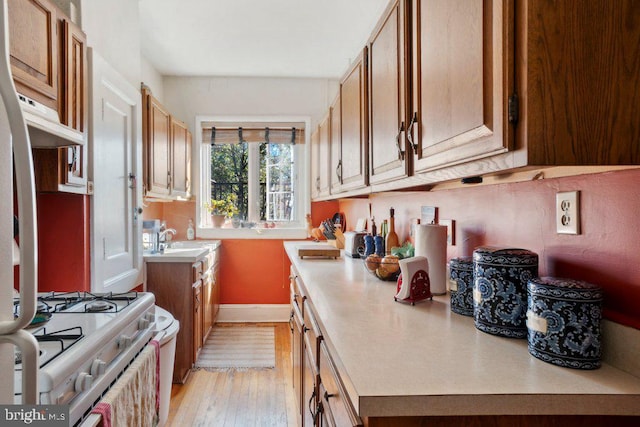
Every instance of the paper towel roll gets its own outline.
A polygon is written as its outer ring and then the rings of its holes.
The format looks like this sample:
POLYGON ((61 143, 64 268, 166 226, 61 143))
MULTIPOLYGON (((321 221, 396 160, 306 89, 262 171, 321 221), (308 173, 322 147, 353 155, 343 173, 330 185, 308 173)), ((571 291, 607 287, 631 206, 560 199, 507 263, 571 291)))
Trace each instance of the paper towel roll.
POLYGON ((422 224, 417 226, 415 240, 415 256, 423 256, 428 259, 429 267, 429 275, 432 295, 441 295, 446 293, 446 271, 447 227, 445 226, 430 224, 422 224))

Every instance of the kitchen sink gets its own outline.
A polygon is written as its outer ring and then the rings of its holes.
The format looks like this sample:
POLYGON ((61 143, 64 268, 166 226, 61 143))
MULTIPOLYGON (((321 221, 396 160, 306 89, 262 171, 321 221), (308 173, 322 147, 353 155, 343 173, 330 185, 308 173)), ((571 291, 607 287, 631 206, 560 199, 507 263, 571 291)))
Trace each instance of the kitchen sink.
POLYGON ((186 241, 173 241, 169 242, 165 251, 170 250, 196 249, 201 248, 208 248, 210 247, 215 248, 220 242, 216 240, 188 240, 186 241))

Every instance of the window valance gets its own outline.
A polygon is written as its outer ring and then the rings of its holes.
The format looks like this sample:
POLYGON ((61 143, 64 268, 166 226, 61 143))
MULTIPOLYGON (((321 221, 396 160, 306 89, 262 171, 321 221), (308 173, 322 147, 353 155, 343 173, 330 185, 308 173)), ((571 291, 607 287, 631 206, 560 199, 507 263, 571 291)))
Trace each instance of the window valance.
POLYGON ((203 127, 203 131, 202 140, 204 144, 218 145, 223 144, 254 143, 261 143, 266 142, 274 144, 300 144, 304 143, 304 125, 300 123, 301 129, 294 126, 288 127, 275 126, 273 127, 257 127, 253 126, 245 127, 241 126, 237 127, 219 127, 215 126, 207 127, 203 127))

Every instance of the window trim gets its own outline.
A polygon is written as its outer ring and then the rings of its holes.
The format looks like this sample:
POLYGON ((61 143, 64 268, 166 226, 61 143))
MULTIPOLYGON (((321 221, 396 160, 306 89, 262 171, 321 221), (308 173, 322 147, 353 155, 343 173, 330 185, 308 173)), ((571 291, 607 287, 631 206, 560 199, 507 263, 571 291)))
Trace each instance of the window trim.
POLYGON ((310 146, 311 120, 310 116, 226 116, 196 115, 195 120, 193 147, 194 158, 192 174, 194 178, 192 182, 194 186, 193 192, 195 196, 196 230, 198 238, 213 239, 301 239, 307 237, 305 218, 305 213, 310 213, 311 204, 310 197, 310 146), (305 122, 304 144, 296 144, 296 153, 297 186, 299 190, 296 196, 296 202, 299 214, 299 220, 290 227, 275 228, 271 229, 263 228, 248 229, 216 228, 206 226, 208 215, 204 209, 204 202, 203 191, 210 190, 209 176, 210 146, 202 142, 202 122, 270 122, 274 123, 291 122, 305 122))

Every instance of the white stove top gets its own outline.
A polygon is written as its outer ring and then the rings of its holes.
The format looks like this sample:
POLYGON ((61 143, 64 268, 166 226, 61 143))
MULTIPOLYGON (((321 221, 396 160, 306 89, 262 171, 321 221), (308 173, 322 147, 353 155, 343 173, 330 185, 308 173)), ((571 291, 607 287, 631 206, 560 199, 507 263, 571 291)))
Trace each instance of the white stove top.
MULTIPOLYGON (((105 295, 81 293, 63 294, 39 294, 39 298, 47 304, 50 317, 48 321, 28 329, 38 340, 41 353, 39 361, 40 365, 38 384, 41 404, 71 404, 72 413, 79 402, 89 399, 102 391, 96 389, 109 382, 106 377, 117 375, 109 371, 116 365, 128 364, 152 337, 155 318, 155 299, 152 293, 141 293, 116 294, 114 299, 104 299, 105 295), (87 311, 90 305, 97 302, 104 311, 96 312, 87 311)), ((16 362, 16 401, 20 398, 20 379, 22 365, 16 362)), ((75 412, 82 412, 81 408, 75 412)))

